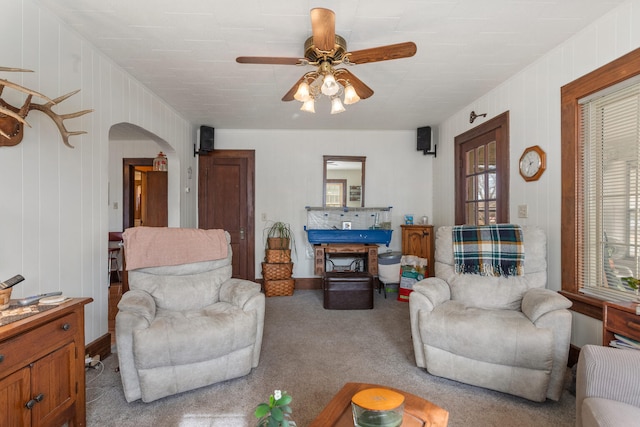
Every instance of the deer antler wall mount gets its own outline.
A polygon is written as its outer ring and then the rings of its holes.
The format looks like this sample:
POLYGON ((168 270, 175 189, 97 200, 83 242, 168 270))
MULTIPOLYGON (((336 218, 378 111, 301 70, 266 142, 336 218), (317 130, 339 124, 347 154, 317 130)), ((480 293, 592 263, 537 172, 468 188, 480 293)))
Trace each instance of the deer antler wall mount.
MULTIPOLYGON (((69 142, 69 137, 87 133, 84 131, 68 131, 64 124, 64 120, 79 117, 93 111, 89 109, 67 114, 58 114, 53 111, 52 107, 79 92, 79 89, 54 99, 53 100, 40 93, 4 79, 0 79, 0 146, 14 146, 18 144, 22 141, 23 137, 24 126, 30 126, 26 119, 26 117, 30 111, 35 110, 41 111, 52 119, 57 126, 59 130, 65 145, 73 149, 69 142), (28 95, 21 107, 15 107, 10 104, 1 98, 5 86, 28 95), (46 103, 40 104, 36 104, 31 101, 34 96, 44 99, 46 103)), ((14 68, 0 67, 0 71, 9 72, 32 72, 32 70, 14 68)))

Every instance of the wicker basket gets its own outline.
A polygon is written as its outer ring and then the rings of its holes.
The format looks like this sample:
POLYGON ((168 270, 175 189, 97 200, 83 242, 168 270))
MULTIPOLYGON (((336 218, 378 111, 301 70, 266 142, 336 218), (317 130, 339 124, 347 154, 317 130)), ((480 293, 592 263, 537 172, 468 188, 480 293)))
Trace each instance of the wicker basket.
POLYGON ((268 263, 289 263, 291 260, 291 249, 267 249, 265 252, 265 261, 268 263))
POLYGON ((290 239, 286 238, 274 237, 269 237, 267 240, 268 249, 289 249, 290 245, 290 239))
POLYGON ((6 289, 0 290, 0 310, 4 310, 10 306, 10 299, 12 291, 12 288, 10 288, 6 289))
POLYGON ((265 280, 264 285, 265 293, 266 297, 279 296, 288 296, 293 295, 294 289, 294 279, 290 278, 289 279, 279 280, 265 280))
POLYGON ((262 262, 262 275, 265 280, 276 280, 287 279, 291 277, 293 268, 293 263, 270 263, 262 262))

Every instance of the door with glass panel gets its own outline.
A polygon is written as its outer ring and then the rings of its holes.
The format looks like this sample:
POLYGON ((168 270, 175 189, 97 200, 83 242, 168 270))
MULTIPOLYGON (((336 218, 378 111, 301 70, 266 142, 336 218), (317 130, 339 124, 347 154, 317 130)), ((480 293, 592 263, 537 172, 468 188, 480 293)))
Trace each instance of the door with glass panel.
POLYGON ((509 171, 508 158, 508 112, 507 112, 463 134, 456 137, 456 224, 485 225, 509 222, 508 195, 508 175, 509 171))

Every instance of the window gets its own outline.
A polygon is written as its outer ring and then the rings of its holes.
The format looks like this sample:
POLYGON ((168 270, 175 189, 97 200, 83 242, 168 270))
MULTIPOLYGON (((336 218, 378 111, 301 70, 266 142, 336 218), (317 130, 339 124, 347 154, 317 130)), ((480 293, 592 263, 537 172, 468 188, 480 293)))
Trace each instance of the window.
POLYGON ((584 178, 582 187, 583 199, 583 249, 582 293, 609 300, 629 300, 635 297, 635 292, 622 278, 631 276, 638 277, 638 199, 640 195, 638 187, 638 169, 640 158, 640 84, 627 83, 626 87, 607 94, 598 93, 581 101, 582 130, 580 136, 581 153, 584 178))
POLYGON ((456 148, 456 187, 457 191, 456 204, 456 224, 484 225, 509 222, 508 196, 509 180, 508 155, 509 149, 508 121, 510 116, 506 112, 460 135, 455 138, 456 148))
MULTIPOLYGON (((581 136, 584 129, 582 121, 582 109, 579 101, 604 89, 613 87, 634 77, 640 75, 640 48, 633 51, 566 85, 561 88, 561 139, 562 159, 561 244, 562 286, 563 294, 573 301, 572 310, 602 320, 602 298, 595 298, 580 292, 585 284, 585 249, 594 242, 585 239, 585 228, 587 224, 584 209, 585 203, 583 189, 584 180, 586 179, 582 153, 584 140, 581 136)), ((629 184, 634 185, 636 177, 629 179, 629 184)), ((628 210, 633 209, 630 203, 628 210)), ((612 244, 620 243, 612 240, 612 244)), ((629 229, 635 228, 629 224, 629 229)), ((602 239, 606 239, 603 232, 602 239)), ((603 244, 601 251, 605 249, 603 244)))
POLYGON ((326 186, 326 197, 325 206, 330 207, 341 207, 346 206, 346 193, 345 189, 347 180, 337 179, 327 179, 326 186))

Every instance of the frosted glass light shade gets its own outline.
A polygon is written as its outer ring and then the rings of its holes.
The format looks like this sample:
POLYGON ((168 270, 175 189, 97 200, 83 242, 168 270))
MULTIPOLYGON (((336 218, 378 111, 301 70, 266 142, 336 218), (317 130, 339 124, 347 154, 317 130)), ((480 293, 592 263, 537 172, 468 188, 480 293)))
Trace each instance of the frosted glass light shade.
POLYGON ((341 113, 345 111, 345 109, 339 97, 336 97, 332 99, 331 104, 332 105, 331 110, 331 114, 336 114, 341 113))
POLYGON ((315 113, 315 101, 312 97, 304 102, 300 110, 310 113, 315 113))
POLYGON ((332 74, 327 74, 324 78, 323 83, 321 87, 321 91, 324 95, 328 96, 332 96, 336 94, 340 89, 339 85, 332 74))
POLYGON ((308 83, 304 81, 298 86, 298 89, 294 95, 294 99, 301 102, 304 102, 308 100, 310 96, 310 88, 308 83))
POLYGON ((347 84, 345 88, 344 103, 346 105, 354 104, 360 100, 360 98, 351 84, 347 84))

